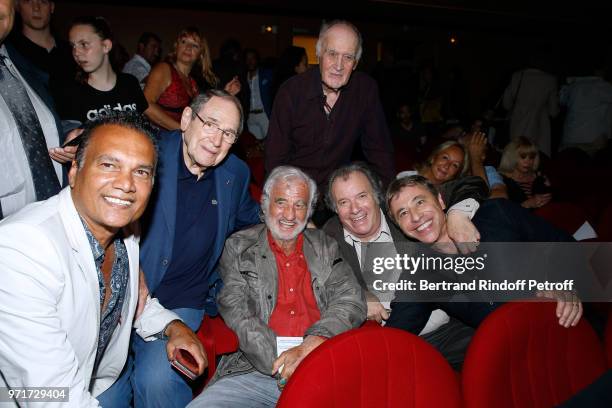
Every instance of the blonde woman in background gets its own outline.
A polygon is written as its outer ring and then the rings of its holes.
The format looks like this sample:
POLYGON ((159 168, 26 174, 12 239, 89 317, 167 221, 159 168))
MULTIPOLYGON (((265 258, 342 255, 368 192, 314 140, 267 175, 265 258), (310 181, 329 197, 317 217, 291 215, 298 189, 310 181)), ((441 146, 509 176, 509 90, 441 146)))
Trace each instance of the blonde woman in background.
POLYGON ((528 139, 524 137, 519 137, 507 145, 504 149, 500 163, 499 172, 502 176, 507 187, 508 198, 520 204, 525 208, 538 208, 544 206, 551 200, 552 196, 550 192, 550 183, 547 178, 538 172, 540 160, 538 148, 528 139))

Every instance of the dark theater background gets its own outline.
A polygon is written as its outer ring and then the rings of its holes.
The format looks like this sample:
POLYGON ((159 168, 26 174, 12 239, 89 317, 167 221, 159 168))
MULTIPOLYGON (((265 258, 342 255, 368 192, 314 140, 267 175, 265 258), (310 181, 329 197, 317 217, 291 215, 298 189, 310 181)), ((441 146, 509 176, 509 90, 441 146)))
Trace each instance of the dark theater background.
MULTIPOLYGON (((447 78, 452 71, 460 72, 470 91, 464 103, 468 117, 473 117, 488 105, 494 104, 506 85, 511 73, 523 64, 529 52, 535 47, 545 53, 550 72, 562 77, 579 68, 580 62, 592 54, 609 55, 611 26, 608 19, 611 6, 601 2, 583 1, 577 3, 526 1, 463 1, 437 0, 433 1, 379 0, 342 2, 338 1, 228 0, 196 0, 158 1, 115 0, 103 2, 81 2, 59 1, 54 20, 58 30, 65 35, 67 25, 75 17, 87 14, 101 15, 108 19, 118 40, 131 55, 142 31, 155 31, 163 40, 164 53, 169 50, 179 28, 192 25, 201 29, 208 40, 212 56, 216 57, 223 41, 231 37, 238 39, 243 48, 257 48, 263 59, 275 57, 297 37, 316 37, 323 19, 344 18, 356 23, 364 37, 364 53, 358 69, 373 73, 378 65, 391 67, 397 73, 389 87, 401 88, 402 73, 411 72, 424 61, 432 62, 439 71, 440 78, 447 78)), ((310 63, 314 62, 314 55, 309 54, 310 63)))

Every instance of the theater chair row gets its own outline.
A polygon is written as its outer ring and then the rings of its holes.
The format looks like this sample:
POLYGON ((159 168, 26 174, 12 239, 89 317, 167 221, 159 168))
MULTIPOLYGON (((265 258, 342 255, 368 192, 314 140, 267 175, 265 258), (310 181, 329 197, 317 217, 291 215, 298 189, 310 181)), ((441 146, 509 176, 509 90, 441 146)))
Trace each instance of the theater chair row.
MULTIPOLYGON (((325 342, 302 362, 281 394, 278 407, 465 407, 469 408, 540 407, 552 407, 562 403, 594 381, 612 366, 612 319, 608 319, 606 331, 606 346, 608 357, 594 331, 586 320, 582 319, 576 327, 566 329, 559 326, 554 314, 555 304, 548 302, 507 303, 490 315, 477 330, 469 347, 461 374, 454 372, 443 357, 430 345, 418 337, 400 330, 370 325, 344 333, 325 342)), ((210 367, 207 380, 212 376, 215 367, 214 356, 234 351, 238 346, 237 337, 224 324, 220 318, 207 318, 198 333, 209 356, 210 367)))

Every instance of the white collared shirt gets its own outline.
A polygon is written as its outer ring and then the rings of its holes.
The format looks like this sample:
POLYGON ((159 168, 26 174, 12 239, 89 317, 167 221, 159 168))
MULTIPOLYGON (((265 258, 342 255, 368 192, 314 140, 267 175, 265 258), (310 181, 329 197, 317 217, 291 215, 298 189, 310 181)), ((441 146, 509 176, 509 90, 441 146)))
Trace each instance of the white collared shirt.
POLYGON ((248 83, 250 88, 251 93, 250 110, 263 110, 263 103, 261 97, 259 85, 259 70, 256 70, 255 74, 252 78, 248 79, 248 83))
POLYGON ((123 69, 124 73, 130 74, 137 78, 142 89, 144 89, 146 79, 151 71, 151 67, 148 61, 139 54, 135 54, 125 65, 123 69))

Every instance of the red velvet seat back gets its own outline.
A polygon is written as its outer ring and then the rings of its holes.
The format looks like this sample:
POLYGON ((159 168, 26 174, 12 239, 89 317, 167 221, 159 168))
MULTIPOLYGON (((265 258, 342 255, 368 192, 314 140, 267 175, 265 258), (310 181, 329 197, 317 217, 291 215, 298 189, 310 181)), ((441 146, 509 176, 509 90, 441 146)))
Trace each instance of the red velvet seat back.
POLYGON ((365 407, 459 407, 461 403, 460 390, 455 374, 443 357, 430 345, 418 337, 397 329, 367 327, 349 331, 326 341, 316 349, 300 364, 282 393, 277 407, 293 408, 306 407, 350 407, 354 408, 365 407))
POLYGON ((594 331, 583 318, 576 327, 567 329, 560 326, 555 315, 556 302, 523 302, 506 304, 491 314, 478 328, 468 349, 462 371, 462 387, 465 404, 467 408, 542 407, 551 407, 563 402, 597 378, 605 369, 605 357, 600 343, 594 331))
POLYGON ((237 337, 233 331, 225 324, 221 317, 211 317, 207 315, 204 318, 200 327, 196 333, 204 348, 207 355, 208 365, 204 380, 200 379, 194 388, 194 396, 197 396, 203 389, 206 384, 212 377, 216 370, 216 357, 225 354, 231 353, 238 350, 239 342, 237 337))
POLYGON ((570 234, 574 234, 578 228, 588 220, 586 212, 575 204, 567 202, 558 202, 552 201, 542 207, 538 208, 534 211, 535 214, 542 217, 558 228, 563 230, 570 234))

